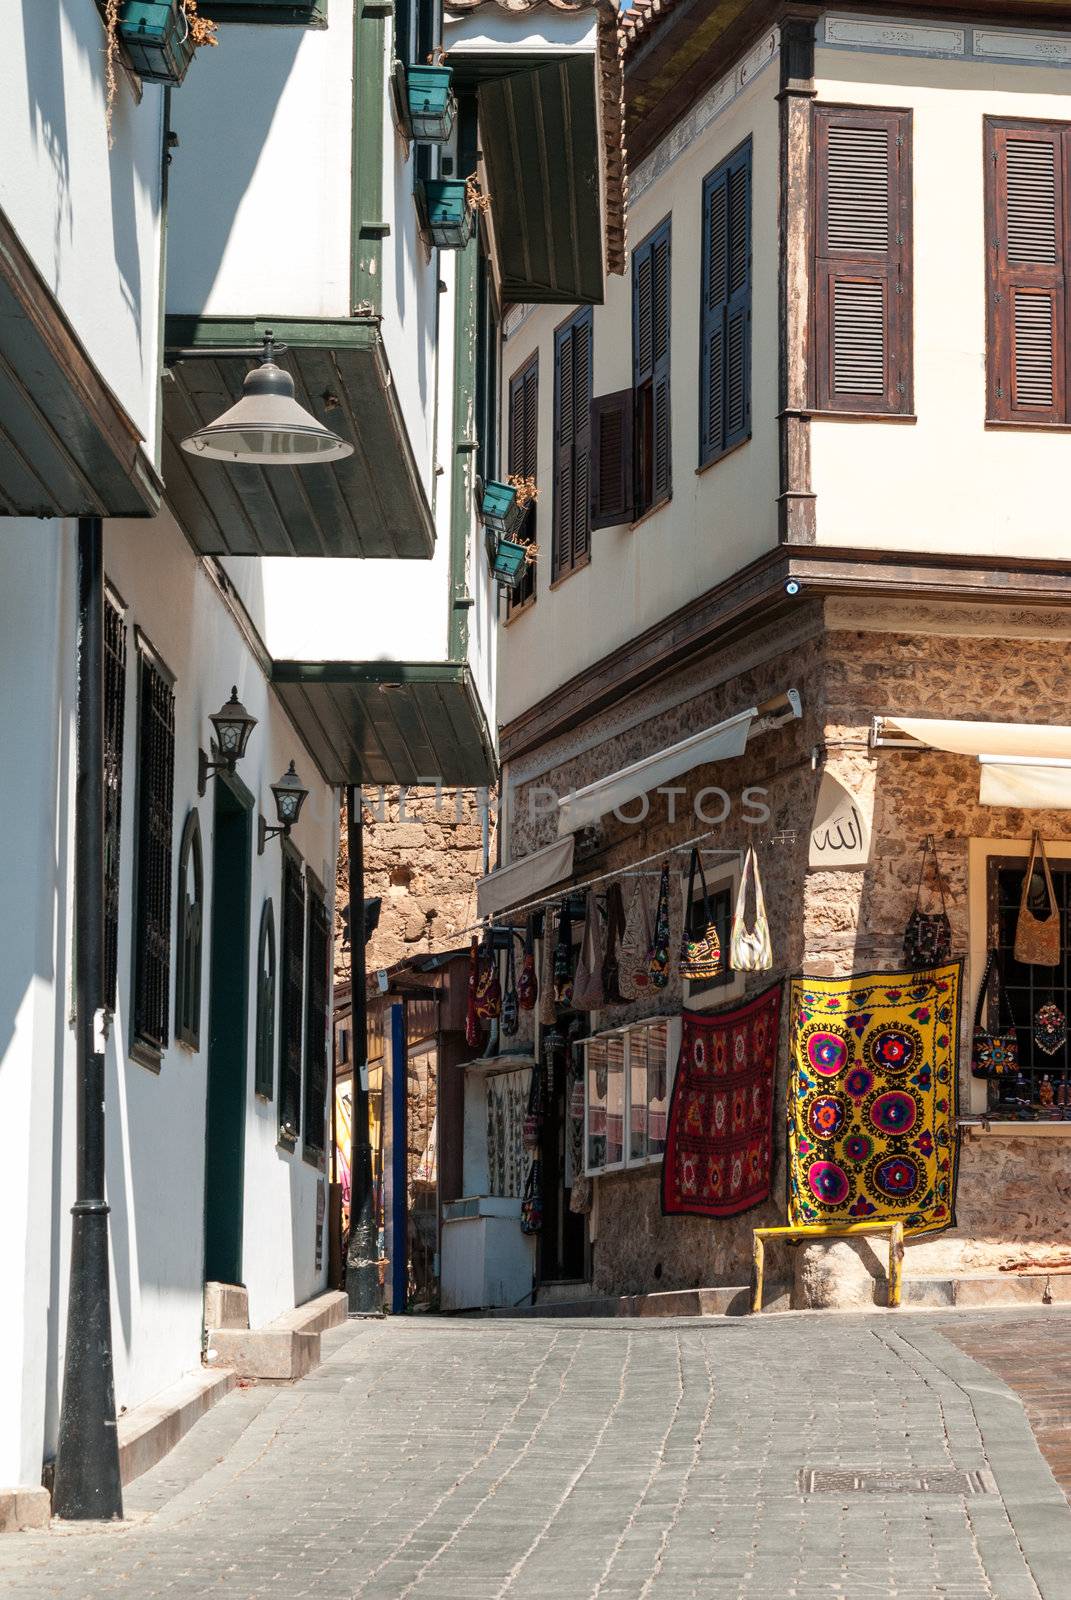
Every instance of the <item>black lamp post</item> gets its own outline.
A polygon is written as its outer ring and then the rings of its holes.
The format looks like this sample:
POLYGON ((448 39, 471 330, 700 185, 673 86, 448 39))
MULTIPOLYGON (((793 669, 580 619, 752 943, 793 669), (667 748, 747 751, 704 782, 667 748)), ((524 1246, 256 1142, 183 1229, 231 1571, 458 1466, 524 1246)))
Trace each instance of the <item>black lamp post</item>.
POLYGON ((295 764, 292 759, 285 774, 275 783, 270 786, 275 802, 278 826, 269 827, 262 815, 259 820, 258 854, 262 854, 268 839, 277 836, 288 837, 292 828, 297 822, 302 808, 309 791, 303 787, 295 768, 295 764))
POLYGON ((216 734, 212 753, 219 758, 212 761, 202 749, 198 753, 198 792, 201 797, 205 794, 209 775, 214 771, 233 772, 238 761, 244 756, 252 730, 258 722, 237 698, 237 687, 233 685, 230 698, 216 713, 209 715, 216 734))

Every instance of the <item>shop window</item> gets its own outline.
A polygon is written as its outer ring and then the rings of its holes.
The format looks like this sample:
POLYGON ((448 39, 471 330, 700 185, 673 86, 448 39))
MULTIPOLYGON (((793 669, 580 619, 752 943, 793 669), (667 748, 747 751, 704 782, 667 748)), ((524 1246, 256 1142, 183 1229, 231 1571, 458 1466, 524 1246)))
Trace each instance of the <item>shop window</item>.
POLYGON ((175 1003, 176 1039, 196 1050, 200 1041, 201 983, 203 928, 203 863, 199 818, 196 809, 192 809, 187 818, 180 847, 178 871, 178 899, 176 933, 176 990, 175 1003))
POLYGON ((299 1136, 301 1107, 305 941, 305 894, 301 858, 285 840, 282 849, 282 926, 281 930, 279 1104, 280 1135, 284 1142, 293 1144, 299 1136))
POLYGON ((583 307, 556 331, 554 345, 554 450, 552 500, 552 581, 565 576, 587 563, 590 557, 591 508, 590 503, 592 377, 592 309, 583 307))
POLYGON ((174 748, 174 705, 173 678, 140 632, 136 632, 138 655, 138 740, 136 818, 134 953, 132 1020, 132 1053, 145 1064, 157 1065, 169 1039, 174 748))
POLYGON ((105 607, 104 668, 105 673, 104 712, 104 1003, 107 1010, 115 1011, 117 985, 122 791, 127 654, 127 631, 122 602, 106 591, 105 607))
POLYGON ((629 1079, 629 1138, 628 1165, 642 1165, 651 1161, 660 1161, 665 1150, 670 1088, 674 1064, 670 1058, 670 1032, 668 1019, 661 1019, 628 1029, 627 1044, 629 1079))
MULTIPOLYGON (((508 472, 511 477, 529 478, 538 481, 538 354, 510 379, 509 404, 508 472)), ((507 591, 507 617, 536 598, 536 567, 534 562, 527 565, 520 583, 511 591, 507 591)), ((537 507, 534 501, 528 504, 519 536, 522 540, 535 542, 537 507)))
POLYGON ((871 415, 911 413, 912 404, 911 112, 820 105, 814 113, 815 213, 814 244, 814 399, 817 409, 871 415))
POLYGON ((751 320, 751 142, 749 138, 705 179, 703 193, 703 243, 701 311, 699 466, 710 464, 750 436, 751 414, 750 377, 751 320))
POLYGON ((330 917, 322 888, 310 874, 308 878, 308 919, 306 985, 306 1015, 304 1145, 306 1152, 322 1155, 325 1142, 324 1129, 327 1103, 330 971, 330 917))
POLYGON ((273 903, 269 898, 263 905, 258 942, 256 1001, 256 1026, 254 1092, 270 1100, 273 1095, 275 1028, 276 973, 276 947, 273 903))
MULTIPOLYGON (((991 1079, 985 1084, 989 1111, 995 1115, 1016 1118, 1046 1117, 1065 1108, 1071 1113, 1071 1076, 1068 1044, 1049 1055, 1038 1046, 1034 1036, 1034 1021, 1040 1007, 1053 1002, 1067 1018, 1071 1013, 1071 945, 1068 920, 1071 909, 1071 860, 1049 859, 1060 923, 1060 960, 1056 966, 1018 963, 1014 955, 1015 932, 1027 862, 1025 857, 990 856, 987 865, 987 921, 989 946, 997 949, 1006 994, 1018 1040, 1019 1073, 991 1079)), ((1030 885, 1028 904, 1035 913, 1045 917, 1049 905, 1040 863, 1030 885)), ((997 1000, 990 998, 987 1027, 999 1028, 997 1000)))
POLYGON ((585 1042, 585 1169, 589 1176, 661 1161, 665 1148, 670 1094, 680 1034, 679 1019, 657 1018, 597 1036, 585 1042))

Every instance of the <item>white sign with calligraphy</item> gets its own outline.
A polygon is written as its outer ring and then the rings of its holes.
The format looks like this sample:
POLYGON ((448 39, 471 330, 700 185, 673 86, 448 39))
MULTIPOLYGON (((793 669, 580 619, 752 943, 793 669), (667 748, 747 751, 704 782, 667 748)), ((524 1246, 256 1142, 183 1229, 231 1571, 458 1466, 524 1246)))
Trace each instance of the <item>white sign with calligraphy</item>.
POLYGON ((808 866, 813 870, 857 869, 866 865, 869 859, 871 838, 870 821, 863 808, 863 803, 827 771, 822 778, 811 835, 808 866))

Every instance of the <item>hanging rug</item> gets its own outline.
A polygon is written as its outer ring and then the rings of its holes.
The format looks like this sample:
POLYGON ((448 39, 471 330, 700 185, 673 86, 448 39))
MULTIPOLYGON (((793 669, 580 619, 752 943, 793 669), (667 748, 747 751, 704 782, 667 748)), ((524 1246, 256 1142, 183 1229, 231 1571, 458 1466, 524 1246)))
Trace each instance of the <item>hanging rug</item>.
POLYGON ((788 1095, 788 1206, 791 1225, 899 1220, 909 1234, 935 1233, 954 1224, 957 1149, 956 1128, 961 962, 951 962, 928 971, 856 975, 841 979, 794 978, 790 993, 791 1038, 788 1095))
POLYGON ((662 1174, 662 1209, 664 1214, 728 1217, 752 1208, 768 1198, 771 1183, 773 1086, 779 1035, 781 988, 780 982, 743 1006, 708 1017, 685 1012, 682 1023, 682 1039, 672 1093, 662 1174))

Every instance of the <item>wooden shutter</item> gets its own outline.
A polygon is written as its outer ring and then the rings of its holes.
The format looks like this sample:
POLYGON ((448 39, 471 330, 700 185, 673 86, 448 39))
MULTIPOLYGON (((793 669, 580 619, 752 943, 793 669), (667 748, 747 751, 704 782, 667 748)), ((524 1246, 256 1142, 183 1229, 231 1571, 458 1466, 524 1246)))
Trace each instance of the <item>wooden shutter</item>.
POLYGON ((633 253, 633 324, 634 388, 637 392, 636 442, 644 456, 640 477, 650 479, 637 485, 636 510, 639 514, 669 497, 672 489, 671 462, 670 371, 671 313, 671 244, 670 223, 668 219, 633 253))
POLYGON ((310 877, 308 903, 308 943, 307 966, 305 1097, 303 1126, 305 1148, 322 1153, 324 1148, 328 1071, 328 1000, 330 980, 330 924, 328 910, 320 888, 310 877))
POLYGON ((633 389, 628 389, 593 399, 591 411, 591 528, 615 526, 631 520, 633 512, 633 449, 632 445, 633 389))
POLYGON ((819 107, 815 109, 816 221, 815 304, 815 398, 818 409, 877 414, 908 414, 912 407, 911 336, 911 112, 819 107))
POLYGON ((275 927, 272 901, 268 898, 263 905, 258 944, 258 954, 256 1000, 256 1030, 254 1092, 271 1100, 273 1093, 275 1025, 276 973, 275 927))
POLYGON ((707 177, 704 187, 704 248, 702 278, 700 373, 700 466, 706 465, 749 436, 751 413, 750 382, 751 308, 751 146, 750 139, 707 177))
MULTIPOLYGON (((533 357, 525 367, 510 379, 509 394, 508 472, 512 476, 538 478, 538 357, 533 357)), ((514 590, 507 592, 507 615, 536 596, 536 567, 533 563, 528 566, 520 583, 514 590)), ((521 536, 534 541, 536 534, 537 506, 534 502, 528 507, 521 536)))
POLYGON ((174 750, 174 696, 170 681, 143 649, 139 659, 139 710, 136 885, 134 947, 133 1041, 158 1056, 169 1042, 170 1010, 172 850, 174 750))
POLYGON ((592 366, 592 317, 587 307, 570 319, 555 335, 555 407, 552 576, 556 578, 586 561, 590 547, 590 502, 592 366))
POLYGON ((279 1109, 282 1137, 296 1140, 300 1128, 302 1064, 302 1020, 304 985, 305 931, 305 892, 300 858, 284 844, 282 859, 282 935, 281 958, 279 1109))
POLYGON ((1071 128, 1067 125, 1019 124, 986 119, 986 211, 988 270, 987 340, 988 416, 995 420, 1055 423, 1067 421, 1067 382, 1065 340, 1067 288, 1066 267, 1068 217, 1065 199, 1071 128))

